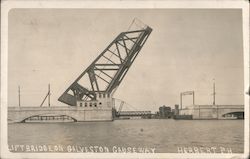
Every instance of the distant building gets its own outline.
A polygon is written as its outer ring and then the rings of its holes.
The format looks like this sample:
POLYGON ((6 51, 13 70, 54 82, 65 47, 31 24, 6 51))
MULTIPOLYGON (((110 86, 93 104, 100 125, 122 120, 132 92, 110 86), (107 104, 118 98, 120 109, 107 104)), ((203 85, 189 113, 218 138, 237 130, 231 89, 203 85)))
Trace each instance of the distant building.
POLYGON ((175 108, 173 112, 174 115, 179 115, 179 104, 178 106, 176 103, 175 108))
POLYGON ((171 107, 168 107, 164 105, 164 106, 159 107, 159 117, 162 118, 171 118, 172 116, 171 107))

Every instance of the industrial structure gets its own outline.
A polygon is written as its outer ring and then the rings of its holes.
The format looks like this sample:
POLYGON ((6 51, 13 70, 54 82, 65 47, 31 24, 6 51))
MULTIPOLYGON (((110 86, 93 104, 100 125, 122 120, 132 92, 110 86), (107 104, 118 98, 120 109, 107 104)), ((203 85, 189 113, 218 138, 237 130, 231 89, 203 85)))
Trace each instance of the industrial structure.
POLYGON ((172 118, 173 114, 171 107, 169 107, 164 105, 160 107, 159 108, 159 118, 172 118))

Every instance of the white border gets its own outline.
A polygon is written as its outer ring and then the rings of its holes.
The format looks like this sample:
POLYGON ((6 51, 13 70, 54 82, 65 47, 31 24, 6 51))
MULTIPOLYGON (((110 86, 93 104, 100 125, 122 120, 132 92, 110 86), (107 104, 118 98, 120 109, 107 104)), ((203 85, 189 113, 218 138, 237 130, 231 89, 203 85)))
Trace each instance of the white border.
POLYGON ((133 154, 103 153, 30 153, 12 153, 8 151, 7 142, 7 92, 7 85, 8 47, 8 12, 13 8, 118 8, 122 9, 131 8, 197 8, 238 8, 242 9, 243 17, 243 33, 244 39, 243 43, 244 47, 244 86, 245 90, 248 90, 249 84, 249 3, 246 1, 180 1, 78 1, 60 1, 2 1, 1 4, 1 76, 1 135, 0 158, 70 158, 215 158, 231 158, 235 157, 240 158, 249 158, 249 96, 245 94, 245 116, 244 125, 245 123, 244 132, 244 154, 187 154, 167 153, 145 154, 133 154))

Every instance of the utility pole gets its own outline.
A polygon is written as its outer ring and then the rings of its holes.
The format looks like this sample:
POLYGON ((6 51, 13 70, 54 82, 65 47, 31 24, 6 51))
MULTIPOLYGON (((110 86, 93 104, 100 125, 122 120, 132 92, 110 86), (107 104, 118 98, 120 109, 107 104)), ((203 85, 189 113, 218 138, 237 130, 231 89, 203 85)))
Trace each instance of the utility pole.
POLYGON ((47 98, 48 96, 48 105, 50 108, 50 83, 48 86, 48 92, 45 97, 40 106, 41 108, 43 104, 47 98))
POLYGON ((180 93, 180 109, 182 109, 182 93, 180 93))
POLYGON ((213 105, 215 105, 215 93, 216 95, 215 88, 215 80, 213 78, 213 105))
POLYGON ((50 89, 50 84, 48 84, 48 105, 50 108, 50 94, 51 96, 50 89))
POLYGON ((20 86, 18 86, 18 98, 19 108, 21 106, 20 101, 20 86))
POLYGON ((195 105, 195 92, 193 90, 193 105, 195 105))

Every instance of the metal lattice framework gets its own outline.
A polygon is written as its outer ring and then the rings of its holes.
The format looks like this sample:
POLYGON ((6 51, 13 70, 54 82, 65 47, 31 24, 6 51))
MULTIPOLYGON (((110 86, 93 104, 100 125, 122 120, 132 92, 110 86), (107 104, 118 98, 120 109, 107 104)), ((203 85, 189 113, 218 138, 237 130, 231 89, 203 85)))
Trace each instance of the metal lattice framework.
POLYGON ((114 93, 114 92, 121 82, 135 59, 149 36, 152 30, 149 26, 144 26, 144 28, 137 30, 123 32, 118 35, 108 46, 91 64, 68 88, 59 98, 58 100, 71 106, 75 106, 77 100, 84 100, 82 101, 91 100, 96 100, 96 93, 103 93, 110 94, 114 93))
POLYGON ((181 92, 180 95, 180 109, 182 109, 182 99, 184 95, 192 95, 193 97, 192 101, 193 99, 193 105, 195 105, 195 92, 193 91, 187 91, 185 92, 181 92))

